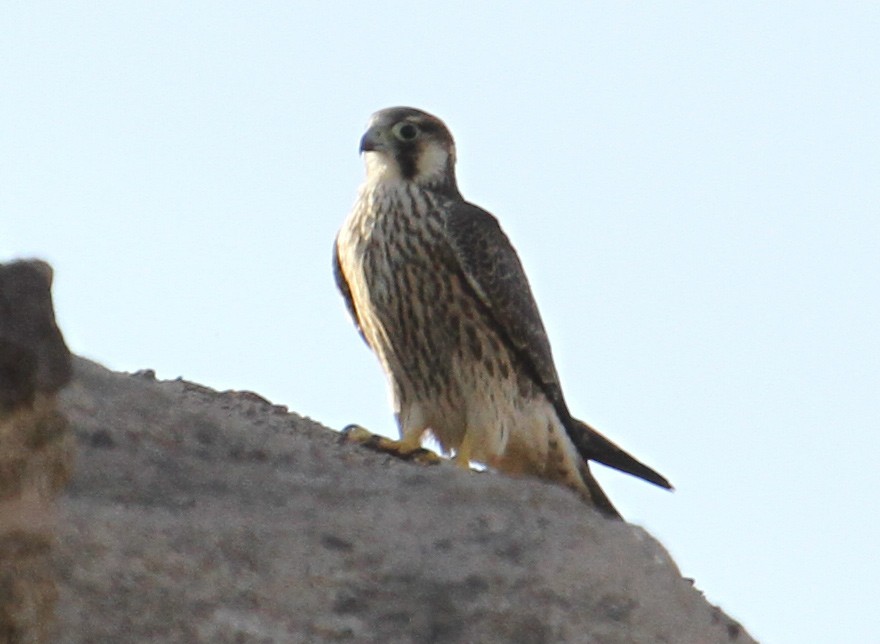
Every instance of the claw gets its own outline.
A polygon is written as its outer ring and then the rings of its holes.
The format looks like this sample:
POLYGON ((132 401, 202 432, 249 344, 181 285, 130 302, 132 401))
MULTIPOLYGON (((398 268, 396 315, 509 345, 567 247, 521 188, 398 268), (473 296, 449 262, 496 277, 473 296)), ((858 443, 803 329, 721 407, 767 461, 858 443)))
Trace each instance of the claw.
POLYGON ((351 424, 342 429, 340 442, 355 443, 376 451, 386 453, 402 460, 411 461, 423 465, 435 465, 440 463, 444 460, 436 453, 420 446, 413 447, 399 440, 395 440, 373 433, 361 426, 355 424, 351 424))

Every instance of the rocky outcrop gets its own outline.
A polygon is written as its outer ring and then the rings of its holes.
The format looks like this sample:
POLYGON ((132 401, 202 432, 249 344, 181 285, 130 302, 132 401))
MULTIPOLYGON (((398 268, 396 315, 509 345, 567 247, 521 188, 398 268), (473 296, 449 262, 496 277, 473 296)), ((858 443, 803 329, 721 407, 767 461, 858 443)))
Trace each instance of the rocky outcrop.
POLYGON ((50 295, 51 271, 46 264, 31 262, 0 266, 0 642, 357 642, 672 643, 753 642, 746 632, 684 580, 663 548, 639 527, 602 518, 565 489, 538 481, 462 471, 451 465, 421 466, 339 442, 339 434, 248 392, 218 392, 181 380, 158 382, 151 371, 120 375, 79 357, 73 360, 73 381, 58 395, 71 373, 71 360, 53 319, 50 295), (70 475, 73 440, 78 444, 75 470, 55 509, 53 498, 70 475))
POLYGON ((216 392, 181 380, 158 382, 150 371, 126 376, 77 359, 75 379, 62 398, 79 444, 78 468, 63 500, 61 537, 56 560, 60 575, 59 638, 63 642, 122 641, 203 642, 646 642, 695 643, 753 641, 741 627, 712 605, 680 574, 664 549, 639 527, 603 519, 566 490, 537 481, 461 471, 452 465, 420 466, 339 442, 339 434, 246 392, 216 392))
POLYGON ((50 291, 52 279, 52 269, 44 262, 31 261, 0 265, 0 642, 18 643, 47 641, 56 591, 50 555, 54 521, 54 498, 69 477, 72 457, 72 443, 64 418, 57 409, 56 394, 71 376, 71 357, 55 322, 50 291))

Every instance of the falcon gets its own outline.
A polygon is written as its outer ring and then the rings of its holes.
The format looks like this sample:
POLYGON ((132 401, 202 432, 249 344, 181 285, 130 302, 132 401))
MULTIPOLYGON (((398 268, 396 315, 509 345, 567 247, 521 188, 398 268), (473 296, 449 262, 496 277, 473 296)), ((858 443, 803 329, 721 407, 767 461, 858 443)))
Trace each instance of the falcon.
POLYGON ((671 490, 670 482, 570 413, 563 395, 546 332, 519 257, 493 215, 462 198, 455 177, 456 150, 451 132, 440 119, 414 108, 394 107, 374 113, 360 142, 367 173, 354 206, 335 239, 334 276, 360 334, 377 357, 388 379, 401 440, 385 440, 384 448, 402 455, 417 453, 426 434, 433 435, 445 454, 466 468, 474 461, 501 473, 535 476, 571 487, 606 517, 621 517, 590 472, 590 459, 671 490))

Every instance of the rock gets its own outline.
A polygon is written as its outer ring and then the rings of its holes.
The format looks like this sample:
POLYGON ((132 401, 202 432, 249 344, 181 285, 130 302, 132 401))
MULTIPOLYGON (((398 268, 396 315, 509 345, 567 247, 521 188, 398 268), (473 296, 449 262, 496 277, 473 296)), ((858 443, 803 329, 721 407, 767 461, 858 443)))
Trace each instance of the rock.
POLYGON ((70 476, 72 457, 72 441, 64 418, 57 409, 56 394, 71 376, 71 356, 55 323, 51 297, 52 270, 45 262, 27 261, 0 265, 0 642, 23 643, 47 641, 56 591, 50 555, 54 517, 53 499, 70 476))
POLYGON ((63 392, 63 404, 80 447, 75 474, 61 501, 60 538, 54 555, 59 577, 58 642, 457 642, 752 643, 744 629, 711 604, 681 575, 665 550, 640 527, 604 519, 565 489, 538 481, 460 470, 450 464, 420 466, 339 442, 339 434, 246 392, 218 392, 183 381, 157 381, 149 370, 126 376, 76 358, 74 382, 63 392))

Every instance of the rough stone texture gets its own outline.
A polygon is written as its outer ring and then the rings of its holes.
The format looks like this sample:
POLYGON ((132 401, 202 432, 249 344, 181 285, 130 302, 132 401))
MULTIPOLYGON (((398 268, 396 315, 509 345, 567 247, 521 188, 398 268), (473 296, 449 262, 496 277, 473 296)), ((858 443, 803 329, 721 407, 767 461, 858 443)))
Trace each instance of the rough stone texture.
POLYGON ((77 358, 74 381, 62 398, 80 447, 76 471, 62 502, 62 524, 55 559, 59 575, 58 642, 358 642, 671 643, 752 642, 747 633, 683 579, 663 548, 639 527, 603 519, 565 489, 536 481, 460 471, 451 465, 419 466, 340 442, 336 433, 245 392, 217 392, 183 381, 156 382, 152 373, 118 374, 77 358))
POLYGON ((47 641, 56 591, 50 556, 54 515, 53 500, 71 472, 72 442, 64 417, 57 411, 56 394, 71 376, 71 356, 55 323, 51 297, 52 270, 47 263, 29 261, 0 265, 0 643, 23 643, 47 641))

